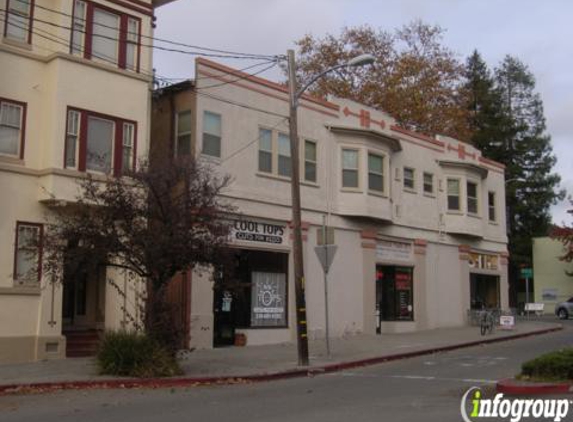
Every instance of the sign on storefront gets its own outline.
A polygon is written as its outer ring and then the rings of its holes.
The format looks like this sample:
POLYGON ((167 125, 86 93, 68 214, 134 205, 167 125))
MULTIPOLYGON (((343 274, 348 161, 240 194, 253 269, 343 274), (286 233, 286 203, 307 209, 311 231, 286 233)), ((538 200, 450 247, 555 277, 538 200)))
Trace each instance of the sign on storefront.
POLYGON ((286 326, 286 275, 281 273, 252 272, 252 278, 251 301, 251 327, 267 327, 286 326))
POLYGON ((500 316, 500 327, 501 329, 510 330, 514 329, 515 325, 515 317, 513 316, 507 315, 504 315, 500 316))
POLYGON ((387 241, 383 240, 377 242, 376 249, 376 256, 378 260, 383 261, 413 261, 413 248, 411 243, 400 242, 392 241, 387 241))
POLYGON ((279 245, 285 244, 286 226, 250 220, 243 219, 241 220, 234 220, 231 230, 231 241, 242 241, 274 244, 279 245))
POLYGON ((469 253, 469 258, 468 263, 470 268, 482 269, 491 270, 498 270, 498 256, 494 255, 486 254, 474 253, 469 253))

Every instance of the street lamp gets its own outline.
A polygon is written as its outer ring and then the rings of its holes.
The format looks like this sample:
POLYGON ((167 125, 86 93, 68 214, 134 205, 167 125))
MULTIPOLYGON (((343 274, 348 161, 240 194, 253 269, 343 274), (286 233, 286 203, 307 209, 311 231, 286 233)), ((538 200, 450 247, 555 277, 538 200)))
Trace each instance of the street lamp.
POLYGON ((316 75, 302 87, 297 90, 295 59, 294 50, 288 50, 287 54, 289 75, 289 128, 290 134, 291 168, 292 212, 293 240, 293 255, 295 290, 298 362, 299 366, 307 366, 309 362, 307 328, 304 270, 303 263, 301 217, 300 190, 299 152, 297 113, 299 100, 305 91, 317 80, 326 74, 340 68, 364 66, 372 63, 376 60, 372 55, 366 54, 357 56, 346 63, 332 67, 316 75))

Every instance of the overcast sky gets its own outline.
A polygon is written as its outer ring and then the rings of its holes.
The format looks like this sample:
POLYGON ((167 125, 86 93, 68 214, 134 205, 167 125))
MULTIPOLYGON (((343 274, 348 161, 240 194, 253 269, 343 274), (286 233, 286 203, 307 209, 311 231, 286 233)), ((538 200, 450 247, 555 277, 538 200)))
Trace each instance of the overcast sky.
MULTIPOLYGON (((573 194, 573 149, 571 145, 573 120, 573 53, 572 49, 573 31, 573 1, 566 0, 298 0, 178 0, 158 9, 156 36, 201 46, 260 54, 284 54, 288 48, 294 48, 294 41, 309 33, 319 36, 329 33, 337 34, 342 27, 366 24, 391 31, 417 18, 431 24, 438 24, 446 30, 444 44, 456 52, 462 60, 477 48, 492 69, 507 53, 516 56, 529 66, 537 81, 537 89, 544 103, 548 129, 558 161, 555 171, 562 176, 562 187, 573 194)), ((155 66, 158 74, 165 77, 188 78, 193 76, 193 57, 185 55, 155 51, 155 66)), ((554 223, 571 223, 573 218, 565 212, 570 204, 566 200, 552 209, 554 223)), ((250 64, 243 61, 224 61, 234 67, 241 68, 250 64)), ((276 79, 281 76, 276 72, 269 72, 266 77, 276 79)))

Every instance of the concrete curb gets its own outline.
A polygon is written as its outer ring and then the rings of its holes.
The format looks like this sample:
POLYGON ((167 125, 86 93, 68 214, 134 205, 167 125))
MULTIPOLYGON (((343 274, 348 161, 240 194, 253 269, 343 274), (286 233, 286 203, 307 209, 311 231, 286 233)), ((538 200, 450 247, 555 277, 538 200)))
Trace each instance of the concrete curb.
POLYGON ((508 395, 519 396, 553 395, 573 394, 573 385, 568 383, 539 383, 520 381, 513 379, 500 380, 496 385, 496 391, 499 393, 503 393, 508 395))
POLYGON ((553 327, 499 338, 493 338, 438 347, 410 352, 394 354, 305 368, 299 368, 276 372, 237 376, 230 375, 226 376, 138 379, 130 378, 76 381, 46 382, 19 384, 0 385, 0 395, 38 393, 65 390, 90 389, 107 389, 158 388, 179 388, 212 385, 226 385, 251 383, 303 377, 310 377, 359 367, 363 367, 392 361, 405 359, 482 345, 519 339, 563 330, 563 325, 553 327))

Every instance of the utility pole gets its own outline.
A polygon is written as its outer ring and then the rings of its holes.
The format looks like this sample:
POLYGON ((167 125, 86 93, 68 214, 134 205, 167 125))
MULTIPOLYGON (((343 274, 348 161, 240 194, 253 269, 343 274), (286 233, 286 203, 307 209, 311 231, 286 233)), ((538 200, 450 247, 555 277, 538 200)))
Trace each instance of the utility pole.
POLYGON ((296 75, 295 59, 294 50, 287 50, 289 77, 289 124, 291 159, 292 216, 293 236, 293 244, 292 249, 293 255, 296 310, 297 338, 298 362, 299 366, 308 366, 309 362, 306 309, 305 286, 303 260, 303 250, 301 219, 300 188, 299 151, 299 145, 297 121, 297 111, 298 105, 296 75))
POLYGON ((328 254, 327 235, 326 216, 323 215, 323 231, 322 236, 323 246, 325 250, 325 262, 327 265, 324 269, 324 289, 325 311, 325 335, 326 345, 327 357, 330 357, 330 352, 329 329, 329 321, 328 298, 328 274, 329 268, 328 263, 329 259, 328 254))

